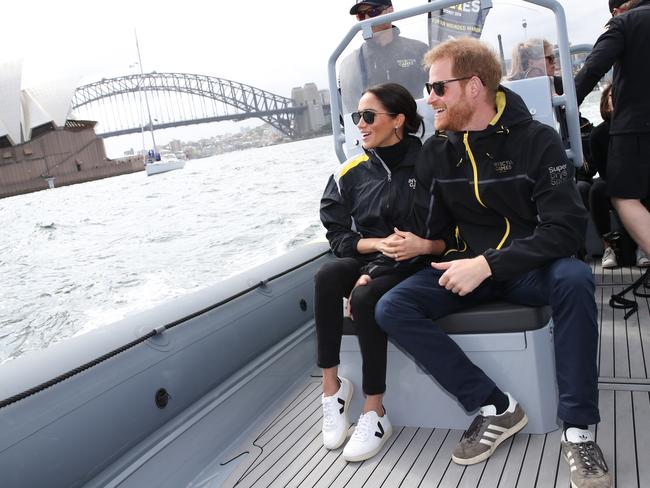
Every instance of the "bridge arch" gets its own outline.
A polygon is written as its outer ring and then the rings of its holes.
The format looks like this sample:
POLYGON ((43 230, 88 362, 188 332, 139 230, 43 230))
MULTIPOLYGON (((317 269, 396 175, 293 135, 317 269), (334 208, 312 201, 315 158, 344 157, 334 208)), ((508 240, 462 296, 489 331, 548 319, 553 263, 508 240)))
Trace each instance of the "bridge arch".
MULTIPOLYGON (((165 120, 154 123, 153 128, 158 129, 225 120, 242 120, 248 118, 260 118, 289 137, 296 137, 295 116, 304 110, 304 107, 295 107, 291 99, 242 83, 226 79, 203 75, 180 73, 161 73, 153 72, 146 74, 133 74, 102 80, 79 87, 76 91, 72 101, 73 110, 85 109, 90 112, 93 105, 110 98, 117 99, 121 96, 123 104, 125 94, 128 100, 133 96, 161 92, 184 94, 218 102, 236 109, 236 113, 222 114, 214 113, 199 117, 181 118, 181 120, 165 120)), ((138 122, 124 122, 120 128, 101 133, 105 137, 136 133, 142 130, 143 118, 138 122)))

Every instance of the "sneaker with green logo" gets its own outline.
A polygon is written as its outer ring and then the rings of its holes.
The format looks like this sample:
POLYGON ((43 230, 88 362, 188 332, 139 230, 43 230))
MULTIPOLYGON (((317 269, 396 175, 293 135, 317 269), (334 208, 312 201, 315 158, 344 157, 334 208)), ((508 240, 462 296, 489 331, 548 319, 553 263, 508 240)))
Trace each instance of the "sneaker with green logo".
POLYGON ((497 415, 495 406, 489 405, 481 408, 479 413, 463 436, 460 442, 455 448, 452 455, 452 459, 455 463, 463 465, 470 465, 478 463, 490 457, 501 443, 521 430, 527 424, 528 420, 522 408, 510 394, 506 393, 509 399, 509 407, 504 413, 497 415))
POLYGON ((572 488, 611 488, 612 484, 612 478, 601 451, 597 444, 593 441, 593 437, 590 431, 576 428, 569 428, 563 434, 561 443, 563 456, 570 468, 570 479, 572 488))

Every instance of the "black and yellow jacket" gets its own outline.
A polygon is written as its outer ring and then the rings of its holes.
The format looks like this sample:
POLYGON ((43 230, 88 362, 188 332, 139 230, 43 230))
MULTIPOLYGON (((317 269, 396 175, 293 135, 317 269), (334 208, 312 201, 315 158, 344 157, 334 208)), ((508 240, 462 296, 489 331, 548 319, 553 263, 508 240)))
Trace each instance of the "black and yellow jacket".
POLYGON ((574 169, 568 160, 557 132, 550 127, 532 119, 522 99, 510 90, 500 87, 496 97, 497 114, 486 129, 481 131, 438 133, 425 142, 416 166, 418 192, 414 214, 421 236, 428 238, 445 235, 448 249, 445 255, 446 260, 473 257, 482 253, 489 262, 494 280, 507 280, 539 267, 555 259, 573 255, 583 242, 586 230, 587 216, 574 183, 574 169))
POLYGON ((329 179, 321 201, 320 210, 321 221, 327 230, 326 236, 336 257, 354 257, 367 264, 364 271, 374 277, 374 270, 381 266, 383 275, 390 268, 395 267, 395 261, 385 257, 380 253, 363 254, 357 253, 357 243, 361 238, 386 237, 394 232, 394 227, 408 230, 409 216, 414 198, 416 182, 415 177, 415 162, 422 145, 418 137, 408 136, 391 150, 400 154, 400 161, 390 161, 380 156, 381 151, 370 150, 345 162, 329 179))

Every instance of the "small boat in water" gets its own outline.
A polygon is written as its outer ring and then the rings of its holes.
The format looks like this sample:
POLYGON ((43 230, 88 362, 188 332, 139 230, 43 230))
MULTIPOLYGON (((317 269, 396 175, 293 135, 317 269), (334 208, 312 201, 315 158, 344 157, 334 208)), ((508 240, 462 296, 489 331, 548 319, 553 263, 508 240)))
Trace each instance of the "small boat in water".
POLYGON ((173 155, 167 156, 164 155, 158 158, 148 157, 145 163, 145 170, 148 176, 184 168, 185 164, 185 160, 180 159, 173 155))

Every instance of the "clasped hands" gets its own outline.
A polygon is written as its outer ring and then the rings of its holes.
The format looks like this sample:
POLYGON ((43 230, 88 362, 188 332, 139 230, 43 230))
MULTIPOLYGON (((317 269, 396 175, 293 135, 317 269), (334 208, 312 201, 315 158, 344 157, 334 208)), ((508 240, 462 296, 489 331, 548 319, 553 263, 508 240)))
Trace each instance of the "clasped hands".
POLYGON ((375 248, 385 256, 393 259, 396 261, 405 261, 422 254, 427 254, 427 241, 413 233, 404 231, 394 228, 394 233, 379 241, 375 248))

